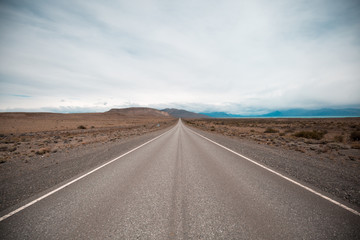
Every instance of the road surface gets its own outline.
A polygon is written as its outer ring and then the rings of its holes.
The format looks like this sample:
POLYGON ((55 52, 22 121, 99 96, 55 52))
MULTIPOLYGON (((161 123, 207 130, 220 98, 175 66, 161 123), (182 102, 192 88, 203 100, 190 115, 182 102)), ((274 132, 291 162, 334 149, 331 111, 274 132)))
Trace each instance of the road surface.
POLYGON ((360 216, 329 201, 286 179, 199 136, 180 121, 175 127, 152 141, 84 175, 78 176, 28 201, 28 205, 23 206, 6 216, 1 216, 0 229, 0 239, 360 239, 360 216))

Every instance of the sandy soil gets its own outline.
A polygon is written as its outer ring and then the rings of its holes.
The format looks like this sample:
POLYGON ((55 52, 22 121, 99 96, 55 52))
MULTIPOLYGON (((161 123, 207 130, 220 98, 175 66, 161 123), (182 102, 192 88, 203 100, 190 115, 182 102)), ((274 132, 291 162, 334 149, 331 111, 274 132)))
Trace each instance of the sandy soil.
POLYGON ((131 136, 140 135, 165 128, 173 124, 176 120, 169 117, 124 116, 123 114, 111 113, 60 114, 49 113, 0 113, 0 164, 10 163, 13 158, 21 159, 25 162, 37 155, 41 155, 46 157, 55 152, 67 149, 100 142, 104 143, 113 141, 131 136))

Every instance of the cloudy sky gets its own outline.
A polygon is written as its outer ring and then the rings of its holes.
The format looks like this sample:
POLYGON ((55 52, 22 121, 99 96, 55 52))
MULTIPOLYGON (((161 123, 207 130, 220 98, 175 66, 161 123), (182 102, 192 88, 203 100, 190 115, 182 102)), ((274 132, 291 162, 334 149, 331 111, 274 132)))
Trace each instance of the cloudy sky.
POLYGON ((6 1, 0 0, 0 111, 45 111, 68 112, 104 111, 114 107, 143 106, 159 108, 174 107, 200 112, 209 111, 224 111, 234 113, 257 113, 287 108, 360 107, 360 0, 240 0, 220 1, 204 0, 154 1, 150 0, 60 1, 20 1, 16 0, 6 1))

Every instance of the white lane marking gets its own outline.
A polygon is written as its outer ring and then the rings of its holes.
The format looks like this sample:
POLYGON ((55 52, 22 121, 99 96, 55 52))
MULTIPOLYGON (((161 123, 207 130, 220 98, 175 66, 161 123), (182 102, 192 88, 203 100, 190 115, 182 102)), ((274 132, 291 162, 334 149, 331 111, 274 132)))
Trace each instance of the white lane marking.
POLYGON ((131 150, 117 157, 94 169, 75 179, 67 183, 48 193, 28 203, 21 207, 20 207, 13 211, 1 217, 0 218, 0 222, 21 211, 53 194, 70 185, 89 175, 94 172, 117 160, 144 146, 157 139, 174 129, 177 125, 172 128, 164 133, 150 140, 131 150))
POLYGON ((351 212, 356 215, 360 216, 360 213, 355 210, 332 199, 308 187, 303 185, 300 183, 281 174, 257 162, 249 158, 230 149, 214 141, 209 139, 194 131, 189 128, 186 128, 195 134, 207 140, 212 143, 229 151, 236 155, 237 155, 257 165, 262 168, 267 170, 277 175, 282 178, 287 180, 311 192, 341 207, 351 212))

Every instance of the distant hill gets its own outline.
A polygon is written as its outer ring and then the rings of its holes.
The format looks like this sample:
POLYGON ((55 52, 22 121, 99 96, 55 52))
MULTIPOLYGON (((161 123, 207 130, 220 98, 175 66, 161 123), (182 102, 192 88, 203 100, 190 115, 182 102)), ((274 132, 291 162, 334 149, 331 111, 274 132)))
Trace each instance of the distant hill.
POLYGON ((266 114, 265 114, 261 116, 268 117, 301 117, 299 116, 306 117, 329 117, 333 116, 344 117, 359 117, 360 115, 360 109, 352 109, 348 108, 350 109, 320 109, 316 110, 296 109, 292 109, 281 111, 276 111, 266 114))
POLYGON ((191 112, 185 110, 179 109, 170 108, 172 109, 167 108, 165 109, 162 110, 162 111, 167 113, 176 118, 209 118, 209 116, 192 112, 191 112))
POLYGON ((117 114, 125 116, 127 116, 150 117, 171 117, 170 114, 166 113, 166 112, 151 108, 137 107, 132 107, 132 108, 112 109, 106 112, 106 113, 117 114))
POLYGON ((274 111, 267 114, 259 115, 245 115, 231 114, 223 112, 219 112, 201 113, 210 117, 221 118, 225 118, 248 117, 360 117, 360 109, 351 108, 345 109, 333 109, 325 108, 323 109, 312 110, 300 109, 292 109, 280 111, 274 111))

